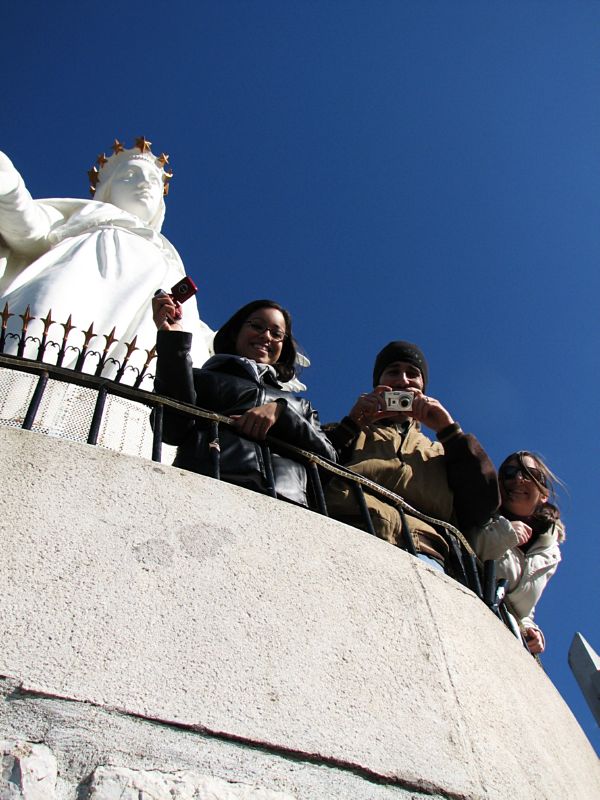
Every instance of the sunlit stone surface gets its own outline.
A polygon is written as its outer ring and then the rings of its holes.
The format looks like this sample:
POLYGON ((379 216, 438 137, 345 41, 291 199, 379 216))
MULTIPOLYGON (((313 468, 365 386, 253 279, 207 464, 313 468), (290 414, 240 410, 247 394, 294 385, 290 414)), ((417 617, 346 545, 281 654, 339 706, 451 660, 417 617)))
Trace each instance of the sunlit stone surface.
POLYGON ((471 592, 388 544, 315 513, 197 475, 141 459, 19 430, 0 429, 0 469, 2 473, 0 572, 8 578, 2 588, 0 671, 0 737, 46 744, 58 764, 57 800, 81 800, 76 791, 101 766, 170 774, 190 770, 203 776, 307 800, 385 800, 423 797, 481 800, 594 800, 600 796, 599 760, 567 707, 541 669, 497 619, 471 592))

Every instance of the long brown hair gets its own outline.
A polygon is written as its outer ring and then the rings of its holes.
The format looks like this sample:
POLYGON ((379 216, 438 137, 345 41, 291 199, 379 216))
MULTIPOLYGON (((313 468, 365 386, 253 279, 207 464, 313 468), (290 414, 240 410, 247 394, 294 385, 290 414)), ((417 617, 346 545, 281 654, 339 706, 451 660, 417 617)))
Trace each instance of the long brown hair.
POLYGON ((557 486, 564 486, 563 482, 550 469, 538 453, 522 450, 510 454, 504 459, 498 471, 500 481, 504 483, 503 472, 510 462, 516 461, 523 474, 533 481, 544 497, 548 498, 546 502, 540 503, 531 516, 533 520, 541 523, 540 527, 547 531, 555 522, 561 522, 562 538, 564 538, 564 526, 561 521, 559 508, 557 504, 557 486), (525 463, 525 457, 531 458, 542 475, 541 479, 537 478, 531 471, 525 463))

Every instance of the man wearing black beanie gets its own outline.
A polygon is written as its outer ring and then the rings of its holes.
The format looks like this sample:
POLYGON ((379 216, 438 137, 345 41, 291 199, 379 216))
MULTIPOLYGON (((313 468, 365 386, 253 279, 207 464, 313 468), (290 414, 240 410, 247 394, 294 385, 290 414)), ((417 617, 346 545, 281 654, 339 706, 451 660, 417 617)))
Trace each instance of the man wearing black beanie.
MULTIPOLYGON (((485 523, 500 503, 497 475, 490 459, 474 436, 466 434, 438 400, 425 394, 429 373, 427 361, 418 345, 405 341, 394 341, 385 346, 376 357, 373 372, 373 391, 362 394, 344 419, 326 432, 338 452, 341 463, 403 497, 411 506, 429 516, 452 524, 464 531, 485 523), (397 399, 386 400, 386 392, 401 392, 408 396, 411 407, 400 410, 397 399), (434 431, 438 441, 434 442, 421 432, 421 423, 434 431)), ((447 540, 433 527, 419 518, 405 514, 410 536, 417 556, 438 568, 446 568, 450 555, 447 540)), ((376 535, 406 550, 406 536, 398 509, 379 495, 365 493, 365 498, 376 535)), ((327 505, 332 516, 360 528, 365 529, 356 498, 348 483, 336 478, 327 487, 327 505)))
POLYGON ((411 364, 420 371, 423 382, 423 390, 425 389, 428 381, 428 364, 422 351, 417 345, 407 341, 393 341, 384 347, 379 353, 376 358, 373 373, 373 386, 376 387, 380 382, 380 378, 381 374, 388 365, 395 362, 403 362, 411 364))

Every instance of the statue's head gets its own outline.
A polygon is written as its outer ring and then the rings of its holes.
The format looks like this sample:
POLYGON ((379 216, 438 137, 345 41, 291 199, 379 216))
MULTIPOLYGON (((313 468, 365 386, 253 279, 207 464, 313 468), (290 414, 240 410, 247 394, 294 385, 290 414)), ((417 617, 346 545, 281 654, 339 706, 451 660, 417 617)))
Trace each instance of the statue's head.
POLYGON ((160 232, 165 213, 164 197, 168 191, 168 181, 173 173, 165 171, 165 166, 168 162, 168 156, 164 154, 156 158, 150 149, 150 143, 143 136, 136 140, 136 147, 127 149, 116 139, 112 147, 114 154, 108 159, 104 154, 99 156, 97 162, 100 167, 94 167, 88 173, 91 184, 90 189, 95 200, 111 203, 119 208, 138 217, 150 227, 160 232))

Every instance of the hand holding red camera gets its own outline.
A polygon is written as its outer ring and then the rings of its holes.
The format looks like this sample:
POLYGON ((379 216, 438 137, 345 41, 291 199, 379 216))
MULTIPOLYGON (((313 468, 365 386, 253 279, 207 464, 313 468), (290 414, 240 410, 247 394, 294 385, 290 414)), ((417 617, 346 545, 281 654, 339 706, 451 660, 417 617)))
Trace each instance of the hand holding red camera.
POLYGON ((152 301, 153 315, 154 322, 159 330, 184 330, 179 323, 183 315, 181 304, 193 296, 197 292, 197 288, 192 279, 186 276, 171 288, 171 293, 168 293, 161 289, 156 291, 152 301))

